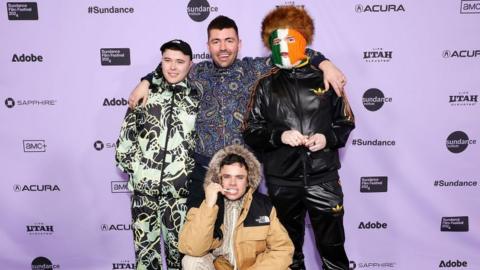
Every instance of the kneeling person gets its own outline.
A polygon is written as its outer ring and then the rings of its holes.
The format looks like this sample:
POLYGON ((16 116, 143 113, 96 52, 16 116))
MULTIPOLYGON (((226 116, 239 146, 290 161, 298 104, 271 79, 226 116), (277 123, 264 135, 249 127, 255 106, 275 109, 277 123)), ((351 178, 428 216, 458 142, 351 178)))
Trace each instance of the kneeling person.
POLYGON ((233 145, 225 148, 216 153, 210 162, 204 185, 205 189, 205 199, 199 206, 191 208, 187 214, 187 218, 179 237, 179 250, 186 255, 182 261, 182 265, 185 270, 192 269, 287 269, 292 261, 293 245, 286 231, 277 218, 276 212, 267 196, 255 192, 260 182, 260 164, 251 152, 239 145, 233 145))

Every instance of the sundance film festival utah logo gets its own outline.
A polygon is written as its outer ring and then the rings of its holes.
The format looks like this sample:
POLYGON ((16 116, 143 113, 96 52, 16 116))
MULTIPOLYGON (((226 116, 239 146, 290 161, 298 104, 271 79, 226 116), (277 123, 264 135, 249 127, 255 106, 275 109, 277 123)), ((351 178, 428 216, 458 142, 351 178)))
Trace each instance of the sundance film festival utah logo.
POLYGON ((214 6, 211 7, 208 1, 206 0, 192 0, 188 3, 187 8, 187 12, 190 18, 194 21, 199 22, 203 21, 209 17, 210 13, 211 12, 218 12, 218 7, 214 6))
POLYGON ((449 104, 452 106, 472 106, 477 104, 478 102, 478 94, 471 94, 467 91, 462 91, 455 95, 450 95, 449 98, 449 104))
POLYGON ((458 216, 456 217, 442 217, 441 224, 441 231, 444 232, 465 232, 469 231, 469 217, 467 216, 458 216))
POLYGON ((52 235, 54 232, 54 226, 52 225, 45 225, 44 223, 40 222, 39 223, 35 223, 32 225, 26 225, 26 232, 30 235, 52 235))
POLYGON ((130 49, 128 48, 102 48, 101 50, 100 48, 101 64, 103 66, 111 66, 126 65, 130 65, 131 61, 130 60, 130 49))
POLYGON ((461 3, 460 13, 463 14, 471 14, 480 13, 480 0, 462 0, 461 3))
POLYGON ((117 263, 112 263, 112 270, 127 269, 135 269, 135 263, 133 263, 128 260, 122 260, 121 262, 117 263))
POLYGON ((381 4, 367 5, 357 4, 355 7, 355 11, 358 13, 364 13, 371 12, 375 13, 384 12, 405 12, 405 9, 403 5, 387 4, 381 4))
POLYGON ((362 102, 365 108, 370 111, 376 111, 380 109, 385 103, 389 103, 393 101, 391 97, 385 97, 384 93, 380 90, 376 88, 371 88, 367 90, 366 91, 362 98, 362 102))
POLYGON ((49 259, 45 257, 38 257, 34 259, 31 264, 31 269, 34 270, 45 270, 50 269, 48 270, 55 269, 60 269, 60 265, 58 264, 53 264, 50 259, 49 259))
POLYGON ((8 20, 38 20, 38 10, 37 3, 35 2, 7 2, 7 6, 8 20))
POLYGON ((382 48, 374 48, 370 51, 364 51, 363 54, 363 59, 367 62, 389 62, 392 58, 393 51, 387 51, 382 48))
POLYGON ((446 146, 449 151, 453 153, 460 153, 464 151, 470 144, 476 144, 476 140, 471 140, 465 132, 461 131, 455 131, 448 136, 446 140, 446 146))

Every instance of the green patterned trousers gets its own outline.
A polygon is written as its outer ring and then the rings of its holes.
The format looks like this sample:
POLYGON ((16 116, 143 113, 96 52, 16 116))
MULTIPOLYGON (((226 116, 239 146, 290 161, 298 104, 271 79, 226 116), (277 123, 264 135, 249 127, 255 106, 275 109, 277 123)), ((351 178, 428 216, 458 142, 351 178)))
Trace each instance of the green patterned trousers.
POLYGON ((160 197, 154 197, 146 195, 132 195, 132 218, 136 260, 136 270, 158 270, 162 269, 162 262, 160 236, 162 234, 166 257, 167 269, 181 269, 181 256, 178 250, 178 236, 181 228, 185 221, 186 213, 187 209, 186 204, 186 198, 160 197))

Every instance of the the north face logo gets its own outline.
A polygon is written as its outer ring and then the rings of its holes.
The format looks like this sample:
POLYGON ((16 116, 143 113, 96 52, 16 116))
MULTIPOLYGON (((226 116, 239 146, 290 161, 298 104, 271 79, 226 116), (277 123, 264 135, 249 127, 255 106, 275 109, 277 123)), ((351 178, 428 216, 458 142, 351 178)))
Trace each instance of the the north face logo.
POLYGON ((260 216, 259 218, 255 219, 256 222, 261 224, 265 224, 270 222, 269 217, 267 216, 260 216))

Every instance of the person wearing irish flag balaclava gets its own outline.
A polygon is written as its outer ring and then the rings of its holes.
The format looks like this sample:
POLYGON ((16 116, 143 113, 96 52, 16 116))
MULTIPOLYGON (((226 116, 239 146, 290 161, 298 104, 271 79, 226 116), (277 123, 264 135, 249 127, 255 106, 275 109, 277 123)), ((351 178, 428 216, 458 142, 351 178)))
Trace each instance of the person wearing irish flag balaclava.
POLYGON ((262 21, 262 37, 265 46, 271 49, 273 61, 276 67, 256 82, 251 93, 248 111, 243 127, 243 135, 245 142, 253 148, 262 159, 268 192, 274 206, 277 210, 278 218, 286 229, 295 247, 291 269, 305 269, 304 256, 302 250, 304 241, 306 212, 309 215, 316 242, 316 246, 323 263, 323 269, 349 269, 349 262, 344 248, 343 205, 343 195, 338 172, 340 165, 338 148, 345 146, 349 135, 355 126, 354 117, 345 95, 337 96, 334 91, 325 89, 322 71, 312 67, 310 60, 304 53, 306 45, 311 43, 314 31, 313 20, 304 9, 291 6, 277 8, 270 12, 262 21))

